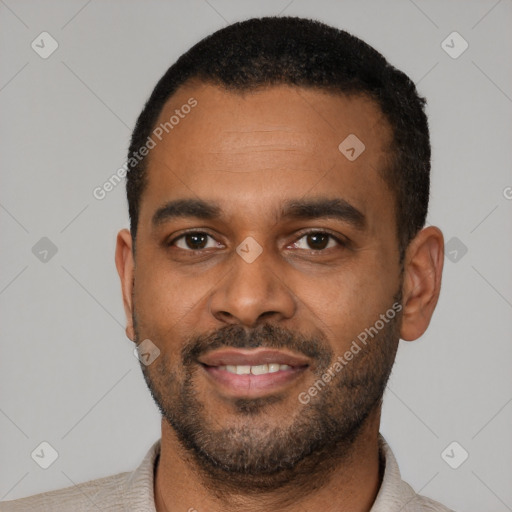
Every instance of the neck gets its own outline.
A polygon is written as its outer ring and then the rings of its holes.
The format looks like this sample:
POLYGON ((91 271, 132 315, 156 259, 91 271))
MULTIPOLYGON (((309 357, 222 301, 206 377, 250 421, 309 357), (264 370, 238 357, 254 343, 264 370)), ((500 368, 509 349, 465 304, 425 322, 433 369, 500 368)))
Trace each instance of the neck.
MULTIPOLYGON (((379 458, 378 437, 380 421, 380 407, 370 414, 356 439, 350 447, 350 452, 339 458, 334 455, 324 464, 319 464, 316 471, 307 481, 302 478, 294 479, 292 474, 286 484, 270 491, 261 490, 257 492, 238 491, 234 486, 224 486, 224 490, 219 492, 221 481, 217 486, 207 480, 192 456, 184 450, 168 423, 162 419, 161 450, 154 484, 156 512, 171 512, 171 510, 206 510, 214 512, 233 512, 243 509, 252 512, 265 512, 272 508, 287 512, 301 510, 329 512, 334 511, 368 512, 371 508, 379 489, 382 477, 379 458)), ((229 482, 229 474, 224 480, 229 482)))

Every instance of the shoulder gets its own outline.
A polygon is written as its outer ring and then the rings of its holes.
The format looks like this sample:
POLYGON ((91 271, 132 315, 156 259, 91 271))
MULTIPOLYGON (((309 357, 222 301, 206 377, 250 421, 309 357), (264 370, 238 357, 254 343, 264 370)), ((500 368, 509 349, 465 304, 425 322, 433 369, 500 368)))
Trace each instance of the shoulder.
POLYGON ((373 506, 370 512, 388 512, 392 511, 409 512, 455 512, 438 502, 428 497, 417 494, 411 486, 401 478, 397 462, 391 449, 381 434, 379 436, 379 444, 381 463, 385 467, 381 486, 373 506))
POLYGON ((123 498, 123 493, 130 473, 126 472, 85 482, 53 491, 45 492, 17 500, 0 502, 0 512, 49 512, 67 510, 78 512, 105 510, 114 511, 121 510, 120 506, 123 498))
POLYGON ((0 512, 60 512, 64 511, 83 512, 96 512, 100 510, 104 512, 122 512, 134 510, 141 512, 155 512, 153 492, 154 476, 154 468, 160 452, 160 439, 154 442, 137 469, 81 483, 65 488, 38 494, 16 500, 0 502, 0 512))
POLYGON ((442 504, 430 498, 416 493, 410 485, 403 481, 401 482, 401 489, 402 497, 407 496, 407 498, 400 505, 404 508, 400 508, 401 512, 455 512, 442 504))
POLYGON ((61 510, 72 510, 78 512, 93 510, 120 510, 115 508, 106 508, 121 504, 123 494, 130 472, 125 472, 103 478, 92 480, 68 487, 52 491, 42 493, 12 501, 0 502, 0 512, 7 512, 47 512, 61 510))

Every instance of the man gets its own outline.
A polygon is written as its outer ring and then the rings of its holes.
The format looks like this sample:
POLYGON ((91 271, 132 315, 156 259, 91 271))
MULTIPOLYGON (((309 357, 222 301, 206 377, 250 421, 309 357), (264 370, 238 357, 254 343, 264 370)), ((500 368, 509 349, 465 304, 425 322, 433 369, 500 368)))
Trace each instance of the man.
POLYGON ((424 228, 429 196, 430 144, 424 105, 412 82, 366 43, 340 30, 310 20, 283 17, 254 19, 231 25, 202 40, 178 60, 159 81, 138 120, 131 139, 127 185, 131 228, 118 233, 116 256, 127 320, 126 334, 137 345, 145 380, 162 414, 162 434, 137 470, 4 504, 1 510, 268 511, 447 511, 447 507, 415 493, 402 479, 390 448, 379 433, 382 398, 400 339, 415 340, 426 331, 439 296, 443 259, 443 235, 435 226, 424 228))

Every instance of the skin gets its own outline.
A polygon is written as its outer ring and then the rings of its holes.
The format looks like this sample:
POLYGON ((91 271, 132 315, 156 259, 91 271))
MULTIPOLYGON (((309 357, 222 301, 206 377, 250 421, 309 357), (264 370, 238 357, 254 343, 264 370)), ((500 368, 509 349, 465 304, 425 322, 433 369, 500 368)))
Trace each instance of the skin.
MULTIPOLYGON (((169 373, 183 377, 180 351, 190 337, 208 334, 227 326, 243 326, 250 329, 267 322, 306 336, 318 335, 332 355, 343 355, 353 339, 391 307, 395 293, 401 289, 403 309, 396 332, 404 341, 416 340, 427 329, 439 296, 443 262, 443 235, 433 225, 421 230, 407 248, 402 276, 400 268, 393 194, 379 174, 388 154, 391 132, 377 105, 365 97, 345 97, 310 89, 277 86, 243 94, 229 92, 212 85, 189 83, 177 91, 165 106, 157 123, 164 122, 192 96, 199 104, 149 153, 148 184, 142 196, 134 260, 132 236, 126 228, 117 235, 116 259, 127 320, 126 334, 132 341, 153 339, 162 353, 157 361, 167 361, 169 373), (286 199, 319 197, 342 198, 362 212, 367 220, 364 231, 338 219, 284 220, 276 213, 286 199), (156 210, 171 199, 196 198, 215 201, 222 207, 221 219, 177 218, 154 227, 150 221, 156 210), (184 239, 167 248, 164 243, 191 229, 212 235, 202 254, 193 254, 184 239), (319 230, 350 241, 345 247, 331 239, 327 249, 314 251, 307 241, 306 230, 319 230), (365 143, 365 151, 352 163, 340 153, 337 146, 351 132, 365 143), (235 250, 247 236, 256 240, 264 252, 250 265, 235 250)), ((161 453, 155 480, 155 504, 158 512, 170 510, 225 511, 244 510, 370 511, 380 485, 377 436, 379 431, 381 403, 372 409, 351 446, 321 478, 322 467, 305 495, 299 493, 304 480, 256 494, 218 485, 216 491, 167 421, 163 417, 161 453)), ((304 410, 296 397, 317 379, 314 364, 280 394, 280 401, 261 408, 253 416, 241 414, 233 401, 200 372, 194 373, 193 390, 203 405, 208 424, 220 428, 243 424, 253 429, 286 426, 304 410)), ((163 392, 163 379, 150 364, 146 371, 163 392)))

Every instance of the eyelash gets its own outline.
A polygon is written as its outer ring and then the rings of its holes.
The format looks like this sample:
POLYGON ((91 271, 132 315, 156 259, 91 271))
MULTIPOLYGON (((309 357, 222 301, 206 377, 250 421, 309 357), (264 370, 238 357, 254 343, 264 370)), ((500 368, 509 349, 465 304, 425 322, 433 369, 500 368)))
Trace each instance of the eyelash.
MULTIPOLYGON (((314 234, 321 234, 326 235, 335 241, 343 248, 348 246, 348 242, 339 238, 328 231, 320 230, 311 230, 304 232, 300 233, 299 238, 297 238, 297 242, 303 238, 309 235, 314 234)), ((189 231, 182 234, 165 243, 166 247, 172 247, 175 243, 177 241, 183 238, 188 235, 206 235, 212 238, 215 238, 210 233, 203 231, 192 230, 194 231, 189 231)), ((187 249, 177 248, 188 253, 192 254, 203 253, 207 249, 187 249)), ((324 249, 311 249, 310 252, 317 253, 321 252, 325 252, 329 249, 334 249, 332 248, 326 248, 324 249)), ((307 250, 305 249, 298 249, 301 250, 307 250)))

